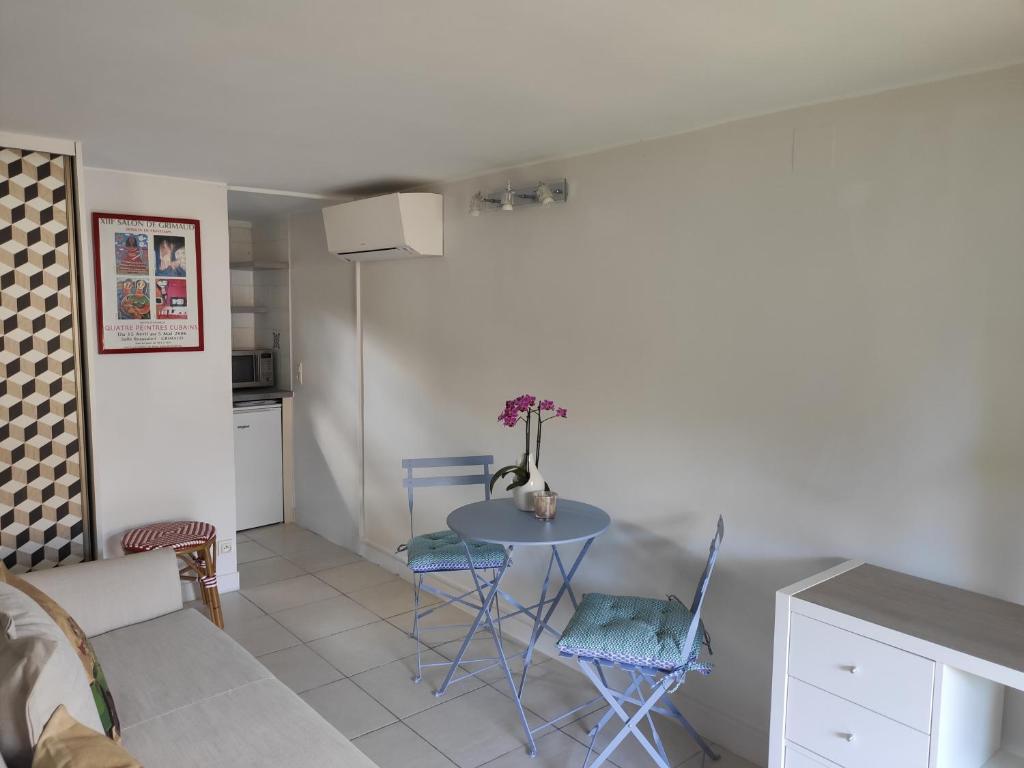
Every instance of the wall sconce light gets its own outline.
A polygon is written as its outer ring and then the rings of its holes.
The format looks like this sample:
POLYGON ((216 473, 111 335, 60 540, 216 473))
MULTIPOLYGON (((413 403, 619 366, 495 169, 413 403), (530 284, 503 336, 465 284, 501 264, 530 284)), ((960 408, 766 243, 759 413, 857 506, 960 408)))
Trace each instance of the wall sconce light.
POLYGON ((502 202, 501 209, 504 211, 513 211, 515 203, 515 194, 512 188, 510 181, 507 181, 506 189, 502 197, 502 202))
POLYGON ((536 188, 535 195, 536 201, 543 206, 546 206, 554 203, 554 196, 548 184, 544 182, 539 182, 536 188))
POLYGON ((566 179, 541 181, 529 187, 513 188, 510 181, 506 183, 505 188, 491 193, 476 192, 472 197, 469 209, 470 216, 478 216, 483 210, 499 210, 510 212, 522 207, 539 206, 547 207, 553 204, 566 202, 568 190, 566 179))

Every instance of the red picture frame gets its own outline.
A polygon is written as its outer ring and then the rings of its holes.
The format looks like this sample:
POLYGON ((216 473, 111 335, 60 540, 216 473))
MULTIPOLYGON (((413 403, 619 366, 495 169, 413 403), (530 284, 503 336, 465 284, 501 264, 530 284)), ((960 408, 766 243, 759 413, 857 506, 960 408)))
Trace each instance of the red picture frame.
MULTIPOLYGON (((92 212, 93 265, 94 269, 98 354, 132 354, 166 352, 191 352, 204 350, 203 302, 201 248, 201 225, 198 219, 103 212, 92 212), (121 318, 117 319, 106 316, 104 309, 104 296, 120 291, 115 281, 129 277, 120 273, 120 264, 112 270, 104 268, 104 259, 110 256, 112 265, 118 257, 104 248, 101 231, 112 226, 127 229, 137 233, 146 230, 145 235, 134 234, 136 241, 154 232, 160 232, 155 237, 170 240, 169 231, 192 229, 192 266, 187 269, 195 274, 165 279, 160 276, 156 254, 151 260, 147 254, 144 269, 137 265, 132 268, 132 278, 149 287, 140 286, 140 292, 145 294, 145 300, 150 303, 158 282, 194 282, 193 288, 187 292, 192 299, 184 303, 194 305, 195 311, 182 318, 189 322, 181 324, 176 317, 121 318), (195 343, 178 345, 160 345, 152 338, 145 339, 147 343, 137 346, 124 345, 112 346, 107 339, 109 329, 128 325, 133 322, 139 324, 140 330, 147 330, 151 334, 159 334, 162 327, 168 332, 184 329, 197 334, 195 343)), ((159 310, 146 310, 151 314, 159 310)))

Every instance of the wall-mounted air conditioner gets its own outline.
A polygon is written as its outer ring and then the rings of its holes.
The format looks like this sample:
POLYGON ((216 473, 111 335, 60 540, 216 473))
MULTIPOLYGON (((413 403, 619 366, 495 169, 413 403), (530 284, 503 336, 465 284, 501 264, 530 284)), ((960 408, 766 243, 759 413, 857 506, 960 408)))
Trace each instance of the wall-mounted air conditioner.
POLYGON ((341 204, 322 209, 329 251, 348 261, 370 261, 443 255, 443 199, 440 193, 395 193, 341 204))

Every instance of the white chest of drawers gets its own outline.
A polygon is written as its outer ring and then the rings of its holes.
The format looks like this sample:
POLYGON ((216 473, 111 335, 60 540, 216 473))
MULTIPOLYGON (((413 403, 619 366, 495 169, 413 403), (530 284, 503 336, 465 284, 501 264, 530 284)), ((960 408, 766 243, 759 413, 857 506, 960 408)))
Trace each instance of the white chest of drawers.
POLYGON ((1024 690, 1024 607, 862 563, 851 561, 780 591, 777 595, 769 768, 1024 768, 1024 758, 1003 749, 1003 700, 1006 687, 1024 690))

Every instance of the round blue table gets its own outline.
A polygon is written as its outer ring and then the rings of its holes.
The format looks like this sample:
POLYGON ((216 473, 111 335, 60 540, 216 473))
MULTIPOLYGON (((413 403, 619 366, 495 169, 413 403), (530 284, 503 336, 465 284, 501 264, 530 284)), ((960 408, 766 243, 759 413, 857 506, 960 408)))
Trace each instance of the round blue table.
MULTIPOLYGON (((557 638, 562 633, 550 626, 550 620, 563 596, 568 595, 574 607, 579 605, 570 583, 594 540, 610 527, 610 519, 607 513, 595 506, 567 499, 558 499, 556 517, 550 521, 541 521, 515 507, 511 499, 505 498, 472 503, 455 509, 447 518, 448 527, 460 536, 466 549, 472 577, 481 601, 481 606, 436 695, 443 695, 451 682, 473 637, 484 623, 489 628, 497 650, 497 661, 504 670, 528 743, 529 754, 536 755, 535 732, 553 723, 547 721, 534 729, 529 728, 522 702, 522 695, 534 647, 545 630, 557 638), (551 552, 538 603, 524 605, 500 587, 515 547, 548 546, 551 552), (533 619, 533 630, 523 657, 523 669, 519 685, 515 684, 502 643, 502 634, 495 628, 490 609, 498 596, 516 608, 515 612, 498 618, 498 623, 523 613, 533 619), (499 544, 507 549, 505 563, 491 580, 481 575, 472 566, 472 556, 465 542, 471 540, 499 544), (566 568, 558 547, 582 542, 582 547, 570 567, 566 568), (557 565, 562 582, 553 597, 548 597, 553 567, 557 565)), ((561 719, 572 713, 567 713, 556 719, 561 719)))

